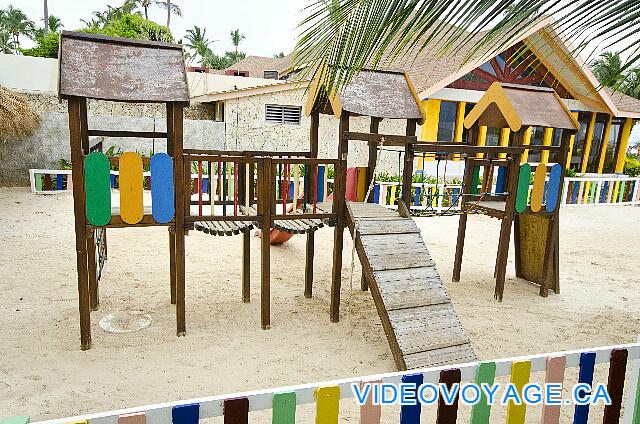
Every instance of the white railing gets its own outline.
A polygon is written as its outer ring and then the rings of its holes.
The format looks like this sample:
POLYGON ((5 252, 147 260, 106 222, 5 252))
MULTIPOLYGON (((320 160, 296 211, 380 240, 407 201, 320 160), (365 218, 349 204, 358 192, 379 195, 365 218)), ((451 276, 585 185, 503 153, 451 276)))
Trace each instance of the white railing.
POLYGON ((634 206, 640 203, 640 177, 616 176, 596 176, 592 177, 571 177, 565 178, 564 182, 562 202, 562 206, 615 205, 630 205, 634 206))
MULTIPOLYGON (((417 211, 430 211, 438 213, 449 211, 456 211, 460 209, 459 196, 461 189, 461 184, 427 183, 414 182, 412 185, 414 193, 413 192, 410 208, 417 211)), ((376 203, 391 209, 397 209, 396 199, 401 197, 401 182, 387 182, 377 181, 376 194, 374 191, 374 199, 376 203)))
MULTIPOLYGON (((290 394, 293 409, 300 405, 317 403, 316 411, 327 406, 327 402, 333 403, 334 413, 338 415, 338 398, 343 399, 353 398, 352 384, 364 382, 401 383, 404 375, 422 375, 424 384, 438 384, 441 380, 441 372, 447 370, 460 370, 460 383, 475 383, 478 368, 481 362, 470 363, 353 378, 270 389, 199 398, 131 408, 47 421, 42 421, 36 424, 56 424, 85 422, 89 424, 118 424, 123 416, 134 414, 142 415, 147 424, 171 424, 174 411, 183 407, 195 409, 195 417, 188 423, 194 423, 198 420, 224 416, 226 402, 242 400, 246 406, 244 414, 256 411, 270 410, 276 407, 274 395, 290 394), (330 389, 337 397, 318 399, 316 395, 320 389, 330 389)), ((554 372, 546 369, 550 359, 556 360, 561 359, 567 370, 579 368, 581 360, 585 355, 595 355, 595 364, 609 364, 613 359, 612 352, 626 353, 626 382, 608 379, 610 385, 623 386, 625 397, 623 423, 631 424, 634 416, 640 416, 639 405, 634 405, 639 385, 638 370, 640 363, 640 343, 526 356, 483 362, 495 364, 495 377, 510 377, 515 364, 530 363, 530 373, 554 372)), ((458 411, 458 422, 469 422, 469 412, 461 408, 458 411)), ((577 370, 566 373, 567 385, 571 381, 577 370)), ((594 380, 594 384, 600 383, 607 384, 607 380, 594 380)), ((333 416, 335 423, 342 421, 338 416, 333 416)), ((424 412, 422 422, 427 422, 424 412)), ((436 404, 427 408, 437 408, 436 404)), ((566 406, 570 411, 574 406, 566 406)), ((622 399, 616 401, 621 403, 622 399)))

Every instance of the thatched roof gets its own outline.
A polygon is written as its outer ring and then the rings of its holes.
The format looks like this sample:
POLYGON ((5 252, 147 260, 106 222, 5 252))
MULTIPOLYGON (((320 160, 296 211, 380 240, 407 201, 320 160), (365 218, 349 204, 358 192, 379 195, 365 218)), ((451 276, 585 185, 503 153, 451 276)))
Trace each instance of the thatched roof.
POLYGON ((0 141, 3 142, 11 138, 22 138, 30 135, 40 126, 39 117, 34 111, 30 109, 25 100, 15 93, 9 90, 4 87, 0 86, 0 141))

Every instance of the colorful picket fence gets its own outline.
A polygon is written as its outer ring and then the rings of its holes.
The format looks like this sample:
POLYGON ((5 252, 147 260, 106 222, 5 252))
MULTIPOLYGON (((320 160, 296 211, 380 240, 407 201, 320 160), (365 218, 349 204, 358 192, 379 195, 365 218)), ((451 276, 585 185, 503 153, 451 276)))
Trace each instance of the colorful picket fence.
MULTIPOLYGON (((271 410, 271 422, 275 424, 291 424, 310 421, 301 416, 300 405, 315 404, 315 424, 335 424, 353 420, 352 416, 341 420, 340 413, 346 406, 345 399, 353 398, 352 384, 375 383, 413 383, 418 387, 425 384, 482 383, 492 384, 497 378, 507 377, 521 393, 523 386, 539 374, 544 373, 544 382, 570 385, 575 380, 584 383, 606 383, 612 403, 604 407, 603 423, 637 424, 640 419, 640 343, 530 356, 387 374, 218 396, 166 403, 41 422, 37 424, 66 424, 70 423, 99 424, 196 424, 201 420, 216 417, 224 417, 224 424, 248 424, 251 412, 271 410), (608 366, 607 381, 594 381, 594 371, 598 365, 608 366), (624 406, 624 416, 620 415, 624 406)), ((396 410, 372 404, 370 395, 366 403, 359 407, 360 422, 364 424, 379 424, 384 413, 385 422, 398 422, 402 424, 470 422, 474 424, 488 423, 501 405, 491 406, 484 395, 472 408, 460 408, 458 399, 450 405, 441 402, 428 406, 418 404, 402 406, 398 417, 396 410), (430 417, 435 411, 435 421, 427 421, 428 409, 430 417)), ((586 424, 593 408, 586 405, 547 405, 537 406, 517 405, 511 401, 506 407, 506 424, 537 422, 544 424, 560 423, 561 412, 572 415, 574 424, 586 424), (542 416, 533 422, 534 408, 541 408, 534 413, 542 416)), ((14 417, 1 424, 28 424, 28 417, 14 417)))
POLYGON ((597 176, 592 177, 565 178, 562 202, 562 206, 603 205, 636 205, 640 203, 640 177, 612 176, 613 177, 597 176))

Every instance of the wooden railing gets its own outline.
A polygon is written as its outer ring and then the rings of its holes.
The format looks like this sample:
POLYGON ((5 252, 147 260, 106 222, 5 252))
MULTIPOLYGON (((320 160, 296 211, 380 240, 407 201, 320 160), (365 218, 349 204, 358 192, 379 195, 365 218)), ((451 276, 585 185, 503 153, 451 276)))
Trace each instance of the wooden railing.
MULTIPOLYGON (((605 406, 605 422, 617 422, 623 409, 622 424, 635 424, 640 416, 640 402, 636 402, 639 389, 640 343, 527 356, 375 375, 285 387, 184 400, 39 422, 34 424, 84 423, 89 424, 123 424, 129 422, 145 422, 149 424, 197 424, 200 420, 224 416, 226 422, 251 422, 251 412, 272 410, 273 422, 312 422, 311 418, 301 416, 310 409, 297 408, 301 405, 315 404, 315 422, 333 423, 354 421, 354 417, 342 409, 346 407, 358 408, 354 402, 346 401, 355 397, 352 387, 361 383, 386 384, 398 384, 404 382, 416 382, 416 388, 424 384, 489 383, 500 380, 522 386, 529 381, 542 381, 563 385, 568 389, 577 379, 581 382, 593 380, 593 384, 606 384, 612 405, 605 406)), ((458 407, 458 401, 451 405, 439 402, 415 411, 416 406, 401 406, 402 422, 414 424, 432 422, 478 422, 470 418, 478 414, 496 419, 499 414, 518 415, 521 422, 534 422, 534 415, 531 410, 541 408, 542 422, 558 422, 557 416, 564 410, 565 415, 580 417, 577 422, 585 422, 590 413, 590 406, 562 405, 550 405, 522 407, 511 402, 506 407, 496 403, 492 408, 484 397, 472 407, 458 407)), ((360 407, 359 423, 380 424, 381 406, 369 403, 360 407)), ((384 410, 385 418, 399 410, 384 410)))

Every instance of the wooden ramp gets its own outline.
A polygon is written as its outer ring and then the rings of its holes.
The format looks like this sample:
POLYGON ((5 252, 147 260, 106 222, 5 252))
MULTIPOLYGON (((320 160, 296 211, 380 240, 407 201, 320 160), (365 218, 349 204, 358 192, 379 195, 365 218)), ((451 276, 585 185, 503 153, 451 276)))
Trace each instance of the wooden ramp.
POLYGON ((443 286, 442 281, 415 222, 409 218, 403 218, 396 212, 375 204, 348 202, 348 223, 352 236, 357 227, 355 239, 356 249, 397 366, 401 370, 468 362, 476 360, 475 353, 443 286))

